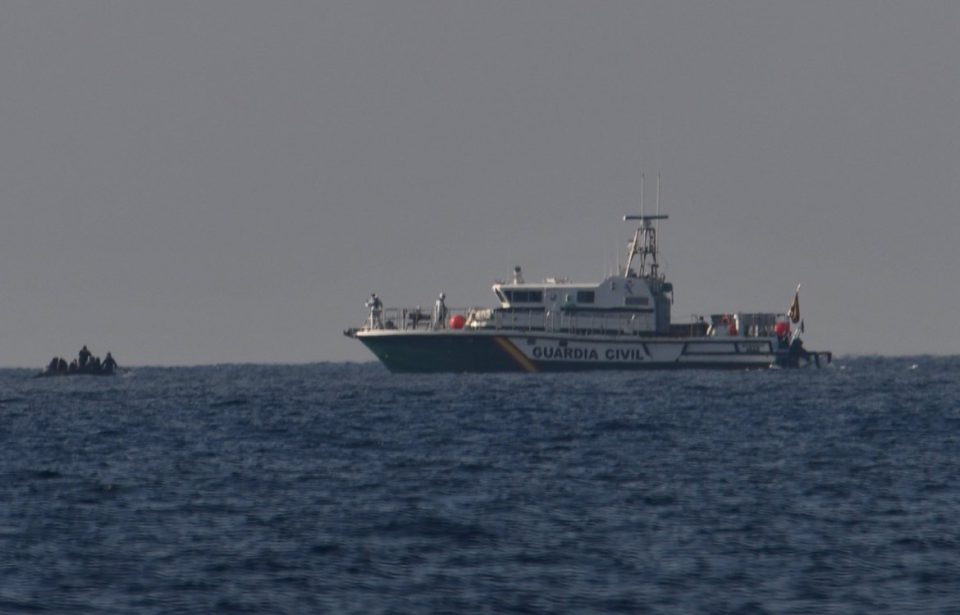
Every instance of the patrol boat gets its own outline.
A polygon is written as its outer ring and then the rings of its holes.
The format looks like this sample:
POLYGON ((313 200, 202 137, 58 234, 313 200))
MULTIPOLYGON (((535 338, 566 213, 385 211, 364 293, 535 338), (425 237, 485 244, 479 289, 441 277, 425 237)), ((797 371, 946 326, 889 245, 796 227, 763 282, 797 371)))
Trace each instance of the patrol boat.
POLYGON ((616 274, 598 283, 586 284, 551 278, 539 283, 525 283, 520 266, 515 268, 512 283, 497 282, 491 287, 499 302, 498 307, 446 310, 442 293, 432 313, 422 313, 419 308, 384 308, 375 294, 368 304, 371 313, 361 327, 348 329, 343 333, 364 343, 391 372, 512 372, 660 369, 724 369, 818 367, 833 360, 831 352, 805 350, 801 338, 804 327, 799 315, 799 285, 788 313, 744 312, 692 317, 690 322, 675 325, 671 320, 673 285, 667 281, 658 264, 657 228, 666 215, 625 215, 624 220, 640 223, 628 245, 625 263, 616 274))

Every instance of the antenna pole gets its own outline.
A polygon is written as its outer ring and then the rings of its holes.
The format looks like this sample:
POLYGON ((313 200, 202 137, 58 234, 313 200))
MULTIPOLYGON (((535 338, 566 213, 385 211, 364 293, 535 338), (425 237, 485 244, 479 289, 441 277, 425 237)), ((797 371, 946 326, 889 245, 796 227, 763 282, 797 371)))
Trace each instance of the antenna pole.
POLYGON ((656 208, 656 213, 659 217, 660 213, 660 204, 661 182, 661 175, 658 171, 657 178, 657 185, 656 208))
POLYGON ((640 207, 640 211, 641 219, 644 215, 644 184, 645 176, 643 172, 641 172, 641 190, 640 207))
MULTIPOLYGON (((659 236, 659 227, 660 205, 661 183, 661 174, 658 170, 657 179, 657 186, 656 209, 656 214, 658 218, 655 225, 655 236, 659 236)), ((656 255, 654 257, 656 260, 656 255)))

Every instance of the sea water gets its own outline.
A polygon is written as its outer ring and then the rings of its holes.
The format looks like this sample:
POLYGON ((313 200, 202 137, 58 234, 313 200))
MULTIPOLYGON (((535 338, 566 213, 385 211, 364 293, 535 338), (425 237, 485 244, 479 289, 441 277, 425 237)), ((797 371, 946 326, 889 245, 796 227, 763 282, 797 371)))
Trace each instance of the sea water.
POLYGON ((960 612, 960 358, 850 359, 818 371, 584 373, 569 375, 392 375, 376 364, 135 368, 115 378, 32 379, 30 370, 0 370, 0 612, 111 613, 894 613, 960 612))

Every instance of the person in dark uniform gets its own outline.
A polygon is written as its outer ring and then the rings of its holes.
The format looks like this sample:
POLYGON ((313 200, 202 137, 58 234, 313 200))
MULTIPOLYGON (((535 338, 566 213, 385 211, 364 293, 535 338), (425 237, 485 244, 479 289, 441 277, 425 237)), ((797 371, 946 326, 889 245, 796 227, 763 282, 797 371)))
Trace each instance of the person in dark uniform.
POLYGON ((85 344, 79 352, 79 367, 81 370, 85 368, 88 362, 92 355, 85 344))
POLYGON ((110 352, 108 352, 103 362, 102 366, 102 370, 104 373, 111 374, 114 372, 117 367, 117 364, 110 352))

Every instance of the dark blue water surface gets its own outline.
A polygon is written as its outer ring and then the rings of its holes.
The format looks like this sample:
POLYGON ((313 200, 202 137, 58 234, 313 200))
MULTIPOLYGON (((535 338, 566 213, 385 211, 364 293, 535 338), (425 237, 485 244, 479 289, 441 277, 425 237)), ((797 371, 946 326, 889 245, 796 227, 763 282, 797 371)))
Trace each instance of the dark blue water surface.
POLYGON ((137 368, 117 378, 31 379, 28 370, 0 370, 0 612, 111 613, 553 613, 895 613, 960 612, 960 358, 860 359, 840 359, 830 369, 792 371, 399 376, 373 364, 137 368))

